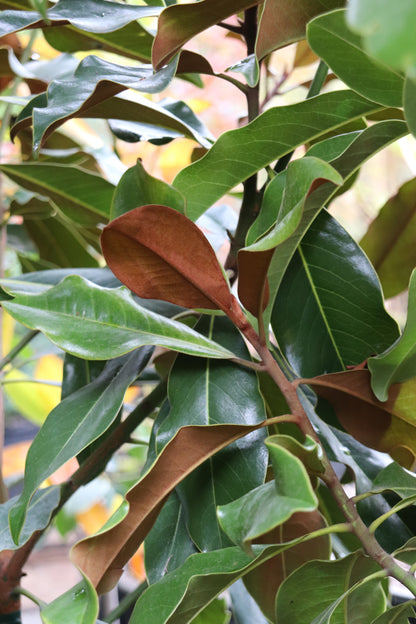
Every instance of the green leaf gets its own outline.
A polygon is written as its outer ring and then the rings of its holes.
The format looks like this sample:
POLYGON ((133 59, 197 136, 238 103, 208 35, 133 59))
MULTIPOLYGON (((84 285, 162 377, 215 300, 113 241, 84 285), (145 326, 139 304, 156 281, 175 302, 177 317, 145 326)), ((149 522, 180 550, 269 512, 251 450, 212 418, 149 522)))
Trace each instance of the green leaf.
POLYGON ((290 152, 295 148, 341 126, 349 121, 378 110, 380 106, 362 98, 351 91, 339 91, 318 96, 296 104, 269 109, 248 125, 238 129, 227 132, 220 137, 206 155, 196 162, 183 169, 176 177, 173 184, 185 197, 187 202, 186 213, 193 220, 197 219, 207 208, 240 183, 273 161, 290 152))
POLYGON ((416 136, 416 83, 414 79, 407 78, 405 82, 404 92, 403 97, 403 102, 405 117, 409 127, 409 129, 414 136, 416 136))
POLYGON ((121 178, 115 190, 111 212, 111 220, 139 206, 154 204, 166 205, 180 212, 184 213, 184 199, 177 190, 165 182, 148 174, 144 168, 139 159, 136 164, 125 172, 121 178))
POLYGON ((402 547, 396 550, 393 554, 394 557, 412 566, 416 563, 416 537, 413 537, 407 541, 402 547))
POLYGON ((392 490, 403 499, 416 495, 416 475, 394 462, 390 464, 379 473, 373 483, 372 491, 377 491, 392 490))
POLYGON ((310 622, 314 624, 356 624, 363 622, 369 622, 383 612, 385 608, 385 596, 380 583, 380 578, 367 582, 367 577, 380 570, 377 564, 371 559, 358 552, 339 560, 327 562, 319 561, 311 561, 292 573, 284 582, 279 589, 276 599, 276 616, 279 624, 293 624, 293 622, 310 622), (302 600, 299 599, 299 588, 302 588, 302 600))
POLYGON ((160 14, 160 9, 156 7, 135 6, 125 5, 107 0, 86 0, 80 4, 77 0, 61 0, 47 10, 46 17, 41 9, 44 0, 31 0, 31 4, 36 1, 36 11, 2 11, 0 18, 0 36, 23 29, 44 27, 44 17, 50 22, 66 22, 82 30, 95 33, 114 31, 137 19, 160 14))
POLYGON ((63 617, 73 624, 96 624, 96 620, 98 615, 98 597, 93 587, 85 576, 80 582, 41 610, 41 616, 44 624, 62 624, 63 617))
POLYGON ((50 198, 66 216, 77 223, 86 226, 95 225, 100 222, 107 222, 109 217, 112 198, 114 191, 114 186, 103 178, 79 168, 66 165, 62 165, 30 162, 18 164, 0 164, 0 170, 12 180, 18 184, 31 191, 50 198))
POLYGON ((271 457, 276 481, 270 481, 231 503, 218 506, 218 517, 224 530, 235 543, 246 549, 248 544, 253 540, 285 522, 295 513, 300 511, 305 512, 313 511, 317 508, 318 502, 313 490, 307 473, 301 461, 284 448, 270 441, 266 441, 271 457))
POLYGON ((344 0, 304 0, 300 2, 294 2, 291 0, 266 0, 261 16, 256 43, 256 55, 258 59, 261 59, 275 50, 286 45, 305 38, 306 25, 311 19, 317 15, 339 7, 345 4, 344 0))
POLYGON ((126 288, 103 288, 75 275, 70 275, 59 284, 38 294, 21 294, 11 301, 2 304, 14 318, 31 329, 38 329, 62 349, 84 359, 111 359, 144 345, 153 344, 166 347, 186 353, 203 357, 229 358, 233 356, 229 351, 200 335, 183 324, 167 319, 144 308, 135 302, 126 288))
POLYGON ((42 143, 53 131, 57 127, 69 119, 87 111, 93 106, 112 97, 125 89, 129 88, 148 93, 156 93, 166 88, 176 72, 177 62, 174 61, 157 73, 153 73, 152 69, 147 66, 143 67, 128 67, 112 63, 91 55, 80 62, 73 75, 67 78, 51 82, 48 88, 46 99, 38 100, 40 107, 33 107, 33 141, 34 151, 38 151, 42 143))
POLYGON ((240 579, 229 588, 229 591, 232 603, 233 611, 233 616, 236 624, 253 624, 254 622, 257 624, 268 624, 268 622, 262 613, 254 599, 250 595, 244 585, 242 580, 240 579))
POLYGON ((45 529, 51 520, 52 514, 59 504, 60 498, 60 486, 52 486, 37 491, 33 497, 28 508, 27 515, 20 536, 18 545, 14 542, 9 529, 8 517, 10 510, 17 501, 17 496, 0 505, 0 550, 14 550, 19 548, 26 543, 34 532, 45 529))
POLYGON ((372 624, 409 624, 409 619, 415 616, 415 612, 411 605, 416 605, 416 601, 412 600, 405 603, 396 606, 388 610, 373 621, 372 624))
POLYGON ((344 229, 326 212, 321 212, 304 237, 286 272, 277 295, 272 315, 272 325, 279 345, 292 367, 303 377, 311 377, 326 372, 333 372, 360 363, 369 356, 386 348, 398 335, 397 323, 385 311, 379 283, 373 269, 359 247, 344 229))
POLYGON ((48 477, 67 461, 78 454, 105 431, 111 425, 123 403, 125 392, 148 361, 152 351, 148 349, 138 350, 126 357, 110 361, 99 376, 92 382, 65 398, 48 416, 29 449, 26 460, 24 486, 21 496, 11 509, 9 514, 12 537, 17 540, 23 525, 27 507, 34 492, 43 482, 48 477))
POLYGON ((146 574, 149 584, 155 583, 168 573, 183 564, 187 558, 196 552, 196 548, 189 535, 186 524, 183 506, 176 492, 174 490, 166 502, 150 532, 144 541, 145 563, 146 574))
MULTIPOLYGON (((169 416, 160 426, 157 433, 158 453, 181 427, 191 423, 195 425, 236 424, 254 425, 263 421, 266 417, 263 400, 259 390, 257 377, 254 372, 230 362, 215 362, 178 356, 169 378, 168 395, 171 408, 169 416)), ((205 551, 232 545, 223 533, 217 521, 216 505, 224 505, 248 492, 264 482, 267 466, 267 453, 263 443, 266 433, 261 429, 234 443, 208 460, 185 479, 177 489, 185 511, 189 534, 200 550, 205 551)), ((195 329, 224 346, 241 358, 249 359, 249 354, 240 334, 226 317, 204 318, 198 324, 195 329)))
POLYGON ((271 205, 276 211, 276 206, 279 206, 276 223, 270 231, 256 242, 245 248, 245 251, 263 251, 274 248, 292 235, 300 223, 307 197, 313 185, 329 181, 337 185, 342 185, 342 179, 338 172, 330 165, 322 160, 312 157, 304 157, 289 164, 285 178, 285 185, 283 190, 280 176, 276 176, 267 187, 264 196, 264 202, 262 207, 267 213, 271 212, 271 205))
POLYGON ((228 0, 224 2, 220 0, 204 0, 200 2, 195 2, 185 5, 176 4, 168 7, 161 13, 158 23, 158 29, 152 51, 152 59, 154 67, 158 70, 171 60, 181 47, 197 34, 218 23, 234 14, 241 12, 258 2, 251 0, 228 0))
POLYGON ((227 69, 227 72, 230 71, 239 73, 243 75, 246 80, 248 86, 252 87, 256 86, 259 80, 259 64, 255 55, 251 54, 246 58, 231 66, 227 69))
MULTIPOLYGON (((309 23, 307 30, 309 44, 315 53, 324 60, 339 78, 352 89, 367 98, 386 106, 402 107, 402 95, 404 83, 403 76, 378 62, 374 61, 363 48, 360 37, 350 30, 346 22, 346 10, 340 9, 316 18, 309 23)), ((378 6, 377 13, 382 9, 378 6)))
POLYGON ((416 70, 416 50, 413 25, 416 19, 416 6, 413 0, 401 0, 400 9, 388 0, 367 0, 363 2, 359 0, 351 0, 349 4, 347 18, 351 27, 362 35, 368 53, 380 61, 397 69, 410 72, 414 77, 416 70))
POLYGON ((386 202, 362 239, 360 245, 369 258, 377 272, 386 298, 393 297, 407 288, 410 276, 416 264, 416 253, 414 242, 416 231, 416 204, 415 200, 416 186, 416 178, 403 184, 397 194, 386 202))
POLYGON ((216 599, 207 606, 193 621, 194 624, 229 624, 231 617, 231 613, 226 607, 226 603, 225 599, 216 599))
POLYGON ((121 284, 108 268, 101 268, 83 269, 76 268, 74 269, 53 269, 41 271, 36 271, 12 278, 4 278, 0 280, 1 286, 11 297, 21 294, 39 294, 47 290, 56 285, 65 278, 71 275, 78 275, 92 282, 97 285, 108 288, 119 288, 121 284))
POLYGON ((388 391, 391 385, 395 383, 402 382, 416 376, 416 271, 413 271, 409 285, 409 292, 408 311, 406 324, 401 337, 385 351, 378 356, 369 358, 368 363, 368 367, 371 373, 371 385, 374 393, 380 401, 386 401, 388 397, 388 391))

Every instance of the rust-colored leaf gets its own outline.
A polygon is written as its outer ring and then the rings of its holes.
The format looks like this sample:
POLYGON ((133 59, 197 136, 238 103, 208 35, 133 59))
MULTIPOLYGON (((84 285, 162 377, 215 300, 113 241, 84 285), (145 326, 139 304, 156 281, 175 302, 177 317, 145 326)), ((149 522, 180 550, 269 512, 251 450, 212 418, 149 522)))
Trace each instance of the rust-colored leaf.
POLYGON ((404 383, 391 385, 387 402, 378 401, 372 391, 370 383, 370 374, 368 370, 362 369, 324 375, 301 381, 311 386, 320 395, 329 401, 335 410, 338 419, 344 429, 360 442, 379 451, 389 453, 394 459, 407 468, 411 469, 416 464, 416 417, 414 411, 414 407, 416 399, 416 378, 404 383))
MULTIPOLYGON (((304 563, 313 559, 328 559, 331 551, 331 544, 329 535, 323 535, 286 550, 257 567, 243 577, 244 584, 270 621, 275 621, 275 601, 277 590, 288 575, 304 563)), ((297 512, 284 524, 258 539, 255 543, 270 544, 284 543, 325 527, 325 523, 319 511, 305 513, 297 512)))
POLYGON ((199 33, 231 16, 259 3, 260 0, 222 0, 202 0, 202 2, 168 6, 159 17, 157 34, 155 38, 152 50, 152 61, 156 71, 169 62, 185 43, 199 33))
POLYGON ((259 27, 256 45, 256 54, 258 59, 261 59, 275 50, 305 37, 305 31, 307 23, 314 17, 322 13, 343 6, 346 0, 304 0, 301 2, 295 2, 292 0, 266 0, 259 27))
POLYGON ((128 513, 120 523, 113 526, 108 530, 97 535, 78 542, 72 550, 71 558, 74 562, 92 582, 99 592, 106 592, 115 584, 122 573, 122 568, 136 551, 150 530, 168 495, 180 482, 198 466, 225 446, 259 428, 273 423, 275 419, 270 419, 255 425, 232 425, 188 426, 182 427, 164 448, 151 468, 137 484, 125 495, 129 505, 128 513))
POLYGON ((109 266, 117 277, 135 293, 144 298, 160 299, 190 308, 222 309, 226 312, 231 309, 233 298, 211 245, 196 225, 180 213, 168 207, 159 205, 146 205, 127 212, 116 219, 104 228, 101 240, 103 253, 109 266))
POLYGON ((251 252, 240 250, 238 254, 238 273, 239 277, 238 288, 238 292, 240 300, 248 311, 259 319, 268 303, 269 297, 269 290, 267 274, 274 251, 274 249, 269 250, 257 252, 251 252))

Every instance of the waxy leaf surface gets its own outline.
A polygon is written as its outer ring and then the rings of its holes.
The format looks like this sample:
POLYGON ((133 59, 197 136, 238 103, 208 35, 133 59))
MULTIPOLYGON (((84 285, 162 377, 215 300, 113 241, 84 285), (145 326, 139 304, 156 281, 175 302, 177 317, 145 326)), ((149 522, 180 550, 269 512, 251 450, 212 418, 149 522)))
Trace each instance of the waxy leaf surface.
POLYGON ((31 445, 26 458, 24 487, 21 496, 11 509, 9 515, 11 532, 16 542, 18 538, 24 522, 27 507, 34 492, 45 480, 67 461, 78 454, 105 431, 116 417, 123 403, 125 392, 149 360, 152 350, 146 347, 123 358, 109 362, 101 374, 94 381, 68 396, 52 410, 31 445))
POLYGON ((251 491, 242 497, 228 504, 218 506, 218 516, 222 527, 234 543, 246 549, 253 540, 277 527, 287 521, 294 513, 302 511, 307 512, 313 511, 317 508, 318 502, 313 490, 307 473, 301 461, 284 448, 272 443, 268 445, 272 461, 275 479, 251 491))
POLYGON ((117 277, 134 292, 142 297, 166 300, 185 307, 195 308, 221 309, 227 312, 232 306, 233 298, 211 245, 196 225, 174 209, 159 205, 149 205, 140 207, 125 214, 112 221, 104 230, 101 238, 103 253, 109 266, 117 277))
POLYGON ((358 364, 374 353, 382 351, 398 337, 397 323, 385 312, 378 279, 371 265, 355 241, 325 210, 319 214, 305 235, 285 274, 276 298, 272 314, 272 326, 280 347, 297 373, 305 377, 344 369, 348 366, 358 364))
POLYGON ((194 355, 225 358, 234 357, 230 352, 182 324, 163 317, 148 310, 136 303, 126 288, 102 288, 76 275, 72 275, 64 279, 61 283, 38 294, 22 294, 13 299, 2 304, 14 318, 31 329, 38 329, 62 349, 84 359, 110 359, 131 351, 137 347, 151 344, 162 346, 194 355))
POLYGON ((339 91, 318 96, 297 104, 269 109, 249 124, 241 128, 224 133, 201 159, 182 170, 176 177, 173 184, 187 198, 186 213, 192 220, 197 219, 207 208, 240 183, 273 161, 290 152, 298 146, 318 137, 331 130, 335 129, 349 121, 378 110, 380 106, 365 99, 351 91, 339 91))
POLYGON ((281 586, 278 592, 276 602, 276 617, 279 624, 292 624, 296 622, 308 621, 314 624, 326 624, 330 622, 334 624, 358 624, 364 622, 370 622, 385 610, 385 596, 380 583, 380 579, 376 579, 362 585, 349 594, 349 590, 358 582, 380 569, 374 561, 358 552, 337 561, 326 562, 320 561, 313 561, 306 564, 291 574, 281 586), (302 588, 302 600, 299 600, 299 588, 302 588), (328 617, 322 612, 328 608, 328 617), (333 606, 339 599, 340 603, 333 606), (346 598, 340 599, 344 594, 346 598))
POLYGON ((402 95, 404 84, 403 76, 376 61, 363 49, 360 37, 350 30, 346 22, 346 10, 341 9, 315 18, 308 26, 307 31, 309 44, 316 54, 326 62, 340 79, 357 92, 373 101, 378 102, 386 106, 402 106, 402 95), (349 62, 344 62, 347 57, 349 62))
POLYGON ((416 273, 415 270, 412 274, 409 286, 409 292, 408 311, 406 324, 402 334, 398 340, 389 348, 378 356, 369 358, 368 367, 371 373, 371 383, 373 391, 379 400, 384 401, 387 399, 389 389, 392 384, 410 379, 416 375, 416 273))
POLYGON ((414 243, 416 232, 416 179, 412 179, 404 184, 395 196, 389 199, 381 209, 378 215, 371 224, 366 234, 360 241, 360 245, 368 256, 377 272, 382 285, 385 298, 393 297, 407 288, 410 276, 416 264, 416 252, 414 243))
MULTIPOLYGON (((157 433, 157 443, 158 451, 172 438, 180 427, 188 424, 201 425, 235 424, 254 425, 265 420, 266 415, 263 400, 259 390, 257 374, 232 362, 217 362, 181 356, 176 361, 169 377, 168 396, 171 409, 169 415, 159 427, 157 433)), ((264 444, 265 432, 261 429, 235 442, 209 459, 184 480, 177 489, 185 511, 189 534, 200 550, 207 551, 232 545, 219 526, 215 507, 229 503, 263 483, 265 478, 268 458, 264 444)), ((205 317, 194 327, 197 331, 222 344, 240 358, 250 359, 246 346, 238 331, 226 317, 205 317)))
POLYGON ((127 493, 126 499, 129 504, 128 512, 121 522, 115 525, 110 529, 76 544, 72 552, 72 559, 92 581, 99 591, 107 591, 114 586, 121 574, 123 566, 135 552, 153 525, 167 496, 184 478, 207 459, 229 444, 269 423, 265 421, 257 425, 230 425, 188 426, 182 427, 163 449, 151 467, 138 483, 127 493))
POLYGON ((60 624, 62 621, 62 614, 65 613, 65 617, 73 624, 96 624, 99 608, 97 595, 88 579, 84 577, 78 584, 60 596, 47 606, 42 608, 41 613, 42 620, 44 624, 60 624))

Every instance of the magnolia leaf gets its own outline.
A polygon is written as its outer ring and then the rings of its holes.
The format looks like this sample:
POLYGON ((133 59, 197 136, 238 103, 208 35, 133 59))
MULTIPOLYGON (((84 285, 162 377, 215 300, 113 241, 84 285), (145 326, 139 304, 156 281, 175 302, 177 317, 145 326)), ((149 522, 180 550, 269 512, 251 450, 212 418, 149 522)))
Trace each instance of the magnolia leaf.
POLYGON ((406 324, 402 334, 399 339, 383 353, 375 357, 368 358, 368 367, 371 373, 371 384, 373 391, 379 400, 383 401, 387 400, 389 389, 392 384, 405 381, 416 376, 416 271, 413 271, 409 285, 409 290, 408 311, 406 324))
POLYGON ((275 302, 272 314, 272 326, 279 345, 294 370, 300 375, 306 377, 344 369, 348 366, 357 365, 372 354, 382 352, 398 335, 397 323, 386 313, 378 279, 370 263, 358 245, 352 238, 327 211, 321 211, 303 238, 282 280, 275 302))
POLYGON ((280 434, 276 434, 268 437, 266 443, 269 447, 273 445, 273 448, 277 446, 285 449, 293 455, 300 459, 307 471, 315 473, 323 473, 325 470, 322 460, 323 453, 322 449, 308 434, 302 444, 292 436, 280 434))
POLYGON ((131 210, 140 206, 153 204, 166 205, 180 212, 184 213, 184 199, 178 191, 164 181, 154 177, 147 173, 139 159, 136 164, 125 172, 121 178, 114 193, 113 202, 111 212, 111 219, 114 219, 131 210))
POLYGON ((226 313, 232 308, 233 297, 214 252, 206 238, 194 223, 172 208, 160 205, 146 205, 130 211, 114 220, 104 229, 101 240, 104 257, 115 275, 134 292, 142 297, 160 299, 191 308, 223 309, 226 313))
POLYGON ((67 217, 79 224, 85 226, 93 226, 100 222, 107 222, 109 217, 112 199, 115 187, 109 182, 100 176, 88 172, 78 167, 48 163, 31 162, 18 164, 0 164, 0 170, 12 180, 24 188, 51 199, 67 217))
MULTIPOLYGON (((331 552, 331 540, 329 535, 321 535, 321 536, 285 550, 254 569, 243 577, 243 582, 271 622, 275 620, 275 605, 276 593, 280 585, 290 574, 304 563, 316 559, 329 559, 331 552)), ((284 543, 325 527, 326 522, 318 510, 311 512, 301 512, 293 514, 290 519, 274 530, 256 539, 256 543, 270 544, 275 543, 284 543)))
POLYGON ((406 542, 403 546, 396 550, 393 554, 394 557, 412 566, 416 563, 416 537, 412 537, 411 539, 406 542))
POLYGON ((148 310, 136 303, 126 288, 103 288, 75 275, 69 275, 60 284, 37 294, 20 294, 13 299, 2 304, 14 318, 31 329, 39 329, 53 342, 62 349, 79 357, 87 359, 111 359, 127 353, 140 346, 152 344, 203 357, 211 357, 228 358, 233 356, 230 352, 182 324, 163 317, 148 310))
POLYGON ((291 0, 266 0, 264 6, 261 16, 256 43, 256 55, 259 60, 279 48, 304 38, 307 24, 312 18, 321 13, 344 6, 346 0, 304 0, 301 2, 294 2, 291 0), (276 24, 279 24, 279 28, 276 28, 276 24))
POLYGON ((267 274, 274 251, 272 249, 264 251, 252 252, 241 249, 238 253, 238 273, 239 277, 238 284, 238 292, 239 298, 244 306, 255 318, 259 319, 267 305, 269 300, 269 288, 267 278, 267 274))
POLYGON ((375 619, 371 624, 408 624, 411 620, 408 618, 414 618, 415 612, 414 608, 411 608, 416 604, 416 600, 411 600, 404 603, 389 609, 384 613, 375 619))
POLYGON ((65 617, 73 624, 96 624, 98 613, 98 597, 93 587, 87 578, 85 576, 79 583, 56 599, 51 603, 41 609, 41 616, 44 624, 61 624, 63 613, 65 613, 65 617))
MULTIPOLYGON (((197 219, 206 209, 241 182, 269 164, 297 147, 341 126, 347 122, 379 110, 380 106, 364 99, 351 91, 339 91, 321 95, 293 105, 270 108, 246 126, 224 133, 201 159, 182 170, 176 177, 173 184, 186 198, 186 214, 193 220, 197 219)), ((176 5, 183 8, 194 5, 176 5)))
POLYGON ((246 549, 253 540, 277 527, 285 522, 296 512, 311 512, 317 508, 318 502, 314 493, 307 473, 301 461, 284 448, 277 445, 273 442, 266 441, 271 457, 276 481, 270 481, 252 490, 242 497, 228 504, 219 506, 217 512, 221 526, 234 543, 246 549))
POLYGON ((168 63, 182 47, 186 43, 197 34, 233 15, 259 3, 255 0, 228 0, 224 2, 220 0, 203 0, 184 5, 177 4, 167 7, 161 14, 158 21, 158 29, 152 49, 152 59, 154 67, 158 70, 168 63))
POLYGON ((40 10, 44 0, 31 0, 31 3, 36 2, 36 11, 18 11, 8 10, 2 11, 0 18, 0 36, 16 31, 29 28, 41 28, 45 26, 44 18, 52 23, 57 22, 61 25, 67 23, 81 30, 92 32, 109 32, 114 31, 137 19, 158 15, 161 9, 157 7, 136 6, 124 5, 108 0, 84 0, 81 5, 77 0, 60 0, 45 12, 40 10))
MULTIPOLYGON (((98 591, 107 591, 116 583, 122 572, 122 568, 137 549, 153 525, 167 496, 184 478, 207 459, 232 442, 266 425, 270 421, 265 421, 256 425, 230 425, 188 426, 182 427, 163 449, 142 479, 125 495, 130 507, 124 519, 109 530, 82 541, 75 545, 72 551, 72 559, 91 580, 98 591)), ((173 572, 163 578, 167 578, 177 571, 173 572)))
POLYGON ((392 386, 387 401, 381 402, 375 397, 371 389, 369 371, 362 369, 326 375, 307 380, 301 380, 309 385, 321 396, 329 401, 335 410, 338 419, 345 430, 362 443, 381 452, 387 452, 400 464, 409 469, 415 464, 416 457, 415 414, 412 406, 415 399, 416 387, 416 380, 392 386))
MULTIPOLYGON (((168 397, 170 406, 170 414, 157 429, 157 452, 170 440, 180 427, 190 423, 194 425, 233 424, 253 425, 262 422, 266 417, 263 399, 260 393, 256 374, 232 362, 216 362, 179 355, 169 375, 168 397)), ((195 470, 178 486, 178 493, 184 507, 189 534, 201 552, 231 545, 228 538, 222 531, 217 519, 216 507, 231 502, 264 482, 268 462, 267 451, 264 445, 265 432, 261 429, 228 446, 195 470)), ((222 344, 242 359, 251 358, 240 334, 227 317, 202 317, 194 329, 222 344)))
POLYGON ((386 602, 380 579, 366 580, 369 575, 381 569, 371 558, 357 552, 337 561, 312 561, 295 570, 282 584, 279 589, 276 600, 276 618, 280 624, 293 624, 293 622, 310 622, 314 624, 327 624, 331 621, 348 622, 348 624, 358 624, 362 622, 370 622, 384 611, 386 602), (302 588, 302 600, 299 600, 299 588, 302 588), (332 614, 338 614, 338 619, 331 620, 332 614))
POLYGON ((59 486, 51 486, 37 491, 31 500, 28 508, 26 518, 20 535, 18 545, 14 542, 10 532, 8 518, 10 510, 18 500, 17 496, 0 505, 0 551, 16 550, 26 543, 35 531, 41 531, 49 525, 53 512, 59 505, 61 494, 59 486))
POLYGON ((107 430, 117 415, 123 403, 125 393, 127 389, 147 363, 153 350, 147 348, 142 350, 138 350, 126 357, 110 361, 99 376, 92 382, 66 397, 49 415, 31 445, 26 458, 24 487, 19 499, 11 508, 9 516, 11 533, 16 542, 21 532, 28 505, 34 492, 43 482, 48 477, 67 461, 78 454, 107 430))
POLYGON ((385 106, 402 107, 402 96, 404 84, 403 76, 374 60, 363 48, 360 37, 350 30, 346 22, 346 10, 341 9, 319 16, 310 22, 307 29, 309 45, 318 56, 323 59, 341 80, 355 91, 368 98, 385 106), (347 57, 349 62, 344 62, 347 57))
POLYGON ((347 18, 351 27, 362 35, 365 46, 368 52, 380 62, 391 66, 399 70, 409 71, 414 78, 416 74, 416 51, 413 28, 416 18, 416 5, 410 0, 406 0, 400 4, 400 11, 398 12, 389 0, 367 0, 363 2, 359 0, 350 0, 348 8, 347 18))
POLYGON ((404 92, 403 97, 403 103, 405 116, 409 129, 415 138, 416 134, 416 79, 407 78, 405 82, 404 92))
POLYGON ((412 179, 401 186, 397 194, 388 200, 370 226, 366 234, 360 241, 360 245, 369 258, 377 272, 386 298, 393 297, 407 288, 410 276, 416 264, 416 253, 414 242, 416 231, 416 203, 415 199, 416 187, 416 179, 412 179))

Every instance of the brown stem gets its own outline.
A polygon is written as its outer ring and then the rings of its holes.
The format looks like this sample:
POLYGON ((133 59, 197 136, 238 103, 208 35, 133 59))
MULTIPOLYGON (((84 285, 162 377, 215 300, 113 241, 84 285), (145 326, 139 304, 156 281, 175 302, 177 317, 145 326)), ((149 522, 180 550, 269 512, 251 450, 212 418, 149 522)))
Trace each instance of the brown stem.
POLYGON ((41 532, 39 531, 34 533, 26 543, 18 549, 13 551, 7 550, 0 552, 0 615, 6 615, 20 611, 20 595, 15 592, 16 587, 20 586, 21 577, 23 576, 22 569, 40 536, 41 532))

